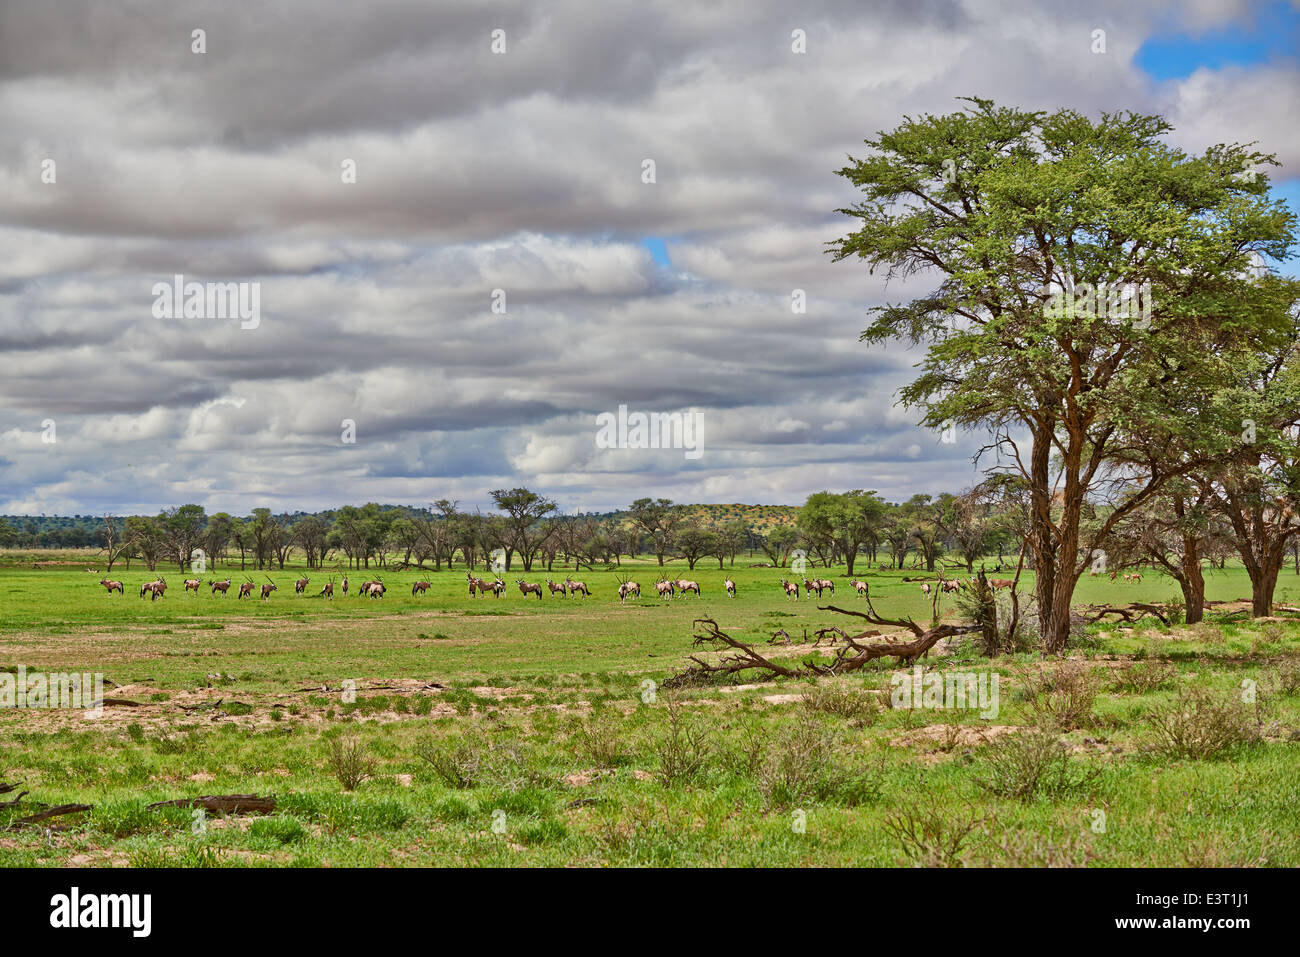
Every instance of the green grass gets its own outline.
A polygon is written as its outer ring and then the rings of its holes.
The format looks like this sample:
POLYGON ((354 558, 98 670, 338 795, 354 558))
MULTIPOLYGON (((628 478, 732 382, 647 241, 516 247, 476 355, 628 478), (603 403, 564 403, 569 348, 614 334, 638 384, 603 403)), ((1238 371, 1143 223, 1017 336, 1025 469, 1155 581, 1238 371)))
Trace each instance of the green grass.
MULTIPOLYGON (((1293 825, 1300 775, 1300 696, 1283 688, 1300 655, 1300 624, 1214 615, 1204 625, 1093 629, 1073 654, 1095 674, 1096 698, 1080 726, 1050 732, 1066 746, 1062 787, 1005 788, 1007 736, 978 735, 990 725, 1029 728, 1045 710, 1026 683, 1055 665, 1029 653, 988 662, 964 647, 928 666, 999 674, 1002 710, 990 723, 971 713, 886 708, 892 662, 817 684, 751 676, 670 696, 645 690, 686 666, 693 618, 712 615, 729 634, 763 643, 777 627, 798 638, 840 617, 781 597, 778 570, 701 564, 689 576, 704 586, 704 598, 617 604, 615 572, 558 569, 592 585, 592 600, 522 599, 513 579, 543 580, 545 572, 511 573, 508 598, 468 598, 463 571, 382 574, 391 589, 383 601, 338 597, 332 602, 292 594, 298 568, 269 573, 281 586, 268 602, 183 594, 178 573, 164 570, 172 587, 158 603, 135 597, 147 571, 114 569, 128 593, 107 597, 86 557, 66 552, 67 566, 33 568, 30 559, 0 554, 0 667, 100 672, 139 707, 108 707, 98 721, 74 712, 0 711, 0 779, 31 793, 14 809, 0 809, 1 828, 34 802, 93 804, 92 812, 62 819, 62 830, 13 830, 0 839, 0 864, 38 866, 92 863, 128 866, 567 865, 893 865, 910 863, 1144 865, 1300 865, 1300 833, 1293 825), (1227 697, 1249 733, 1207 758, 1174 758, 1158 750, 1153 719, 1189 686, 1227 697), (226 819, 148 803, 224 792, 273 794, 276 813, 226 819), (333 740, 359 745, 370 776, 346 792, 330 766, 333 740), (1155 663, 1160 673, 1126 680, 1120 670, 1129 662, 1155 663), (740 597, 730 602, 720 586, 726 573, 736 578, 740 597), (1236 711, 1243 681, 1253 682, 1256 698, 1236 711), (434 583, 426 596, 410 597, 416 577, 434 583)), ((879 611, 929 619, 930 604, 904 574, 860 569, 879 611)), ((1176 601, 1174 583, 1147 573, 1141 585, 1085 578, 1076 601, 1176 601)), ((1242 570, 1210 571, 1209 597, 1234 600, 1250 593, 1242 570)), ((623 566, 649 593, 659 568, 642 561, 623 566)), ((838 582, 837 606, 860 607, 842 572, 817 572, 838 582)), ((1286 573, 1277 599, 1297 603, 1300 578, 1286 573)), ((313 572, 313 594, 328 576, 313 572)))

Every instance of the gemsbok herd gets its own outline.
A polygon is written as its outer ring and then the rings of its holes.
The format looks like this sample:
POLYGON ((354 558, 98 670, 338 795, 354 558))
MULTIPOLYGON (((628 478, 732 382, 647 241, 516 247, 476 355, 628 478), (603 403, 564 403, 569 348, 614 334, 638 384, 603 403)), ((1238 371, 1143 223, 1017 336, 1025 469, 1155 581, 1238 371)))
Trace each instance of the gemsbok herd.
MULTIPOLYGON (((804 577, 791 581, 783 578, 778 581, 787 600, 799 601, 801 589, 808 598, 835 594, 835 583, 829 579, 804 577)), ((703 597, 699 581, 662 577, 654 583, 656 597, 670 602, 679 596, 703 597)), ((497 575, 493 581, 480 578, 467 570, 466 577, 470 598, 490 594, 499 599, 507 594, 507 583, 497 575)), ((559 583, 548 577, 543 581, 552 596, 590 598, 594 593, 586 582, 567 577, 559 583)), ((920 582, 920 592, 930 597, 936 584, 943 595, 974 587, 977 579, 946 578, 941 574, 935 580, 920 582)), ((256 587, 265 602, 278 588, 270 576, 262 585, 245 575, 246 580, 238 584, 237 599, 251 598, 256 587)), ((617 598, 624 606, 629 599, 639 599, 642 593, 640 584, 621 574, 618 578, 617 598)), ((387 589, 382 579, 377 577, 359 585, 353 592, 359 597, 382 600, 387 589)), ((155 580, 140 584, 140 598, 149 595, 151 602, 166 596, 166 577, 160 576, 155 580)), ((519 579, 516 583, 523 597, 543 598, 543 584, 519 579)), ((209 580, 210 594, 225 596, 233 584, 229 575, 223 580, 209 580)), ((868 582, 849 576, 848 584, 859 598, 869 599, 870 589, 868 582)), ((124 582, 103 577, 98 583, 110 594, 124 594, 124 582)), ((411 597, 423 597, 433 586, 428 580, 417 580, 411 584, 411 597)), ((335 578, 331 576, 315 597, 334 599, 335 578)), ((197 578, 188 578, 183 581, 184 592, 198 594, 203 581, 197 578)), ((1013 588, 1015 582, 1009 579, 991 578, 987 581, 993 590, 1013 588)), ((305 576, 294 580, 295 595, 306 595, 311 579, 305 576)), ((732 600, 738 595, 735 581, 727 576, 722 584, 726 594, 732 600)), ((1124 581, 1141 582, 1141 573, 1124 573, 1124 581)), ((345 597, 350 591, 346 574, 341 581, 341 592, 345 597)), ((1118 572, 1110 572, 1110 579, 1116 580, 1118 572)))

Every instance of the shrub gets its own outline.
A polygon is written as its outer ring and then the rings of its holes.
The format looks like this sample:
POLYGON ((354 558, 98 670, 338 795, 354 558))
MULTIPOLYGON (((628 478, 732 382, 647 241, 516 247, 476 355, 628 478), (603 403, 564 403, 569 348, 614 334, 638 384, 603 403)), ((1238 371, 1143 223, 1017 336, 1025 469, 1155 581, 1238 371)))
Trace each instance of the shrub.
POLYGON ((711 750, 707 728, 698 717, 688 714, 682 704, 675 698, 668 698, 666 707, 667 719, 666 733, 658 737, 654 745, 659 764, 657 776, 665 787, 693 779, 702 771, 711 750))
POLYGON ((974 835, 984 825, 984 819, 977 817, 970 810, 950 815, 936 795, 928 794, 917 798, 916 803, 885 816, 884 829, 899 843, 904 860, 914 866, 933 867, 964 867, 974 835))
POLYGON ((863 723, 871 723, 879 711, 879 704, 873 695, 848 686, 831 684, 819 685, 812 687, 801 696, 800 703, 805 709, 816 714, 826 714, 863 723))
POLYGON ((1027 708, 1037 724, 1049 724, 1061 730, 1071 730, 1084 726, 1093 720, 1093 706, 1100 687, 1099 677, 1091 668, 1081 662, 1066 662, 1054 668, 1044 669, 1036 674, 1026 673, 1027 708))
POLYGON ((365 746, 356 739, 336 738, 330 742, 329 765, 344 791, 353 791, 362 783, 373 776, 376 764, 372 759, 367 756, 365 746))
POLYGON ((1209 758, 1257 739, 1258 734, 1249 709, 1245 707, 1235 691, 1215 693, 1205 688, 1183 686, 1170 703, 1151 708, 1147 717, 1153 731, 1153 750, 1160 755, 1177 758, 1201 759, 1209 758))
POLYGON ((1077 769, 1065 744, 1058 737, 1054 725, 1044 724, 1029 727, 1020 732, 1002 736, 989 745, 982 787, 998 796, 1028 801, 1040 795, 1057 796, 1086 788, 1098 772, 1077 769))
POLYGON ((1114 684, 1115 690, 1129 691, 1135 694, 1146 694, 1163 687, 1176 677, 1176 669, 1170 664, 1154 660, 1126 662, 1118 671, 1114 684))
POLYGON ((584 720, 575 720, 572 729, 572 738, 576 752, 583 758, 599 768, 612 768, 623 762, 627 756, 621 728, 615 720, 604 712, 584 720))

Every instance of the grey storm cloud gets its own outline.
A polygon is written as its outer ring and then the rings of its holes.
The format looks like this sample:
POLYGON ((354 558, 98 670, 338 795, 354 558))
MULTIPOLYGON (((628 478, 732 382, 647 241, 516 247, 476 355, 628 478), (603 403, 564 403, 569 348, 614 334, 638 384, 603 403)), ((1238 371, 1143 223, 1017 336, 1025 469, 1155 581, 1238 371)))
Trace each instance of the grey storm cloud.
POLYGON ((873 134, 917 113, 950 111, 972 93, 1027 108, 1166 111, 1187 148, 1255 138, 1293 168, 1300 158, 1297 106, 1267 92, 1295 87, 1295 63, 1198 72, 1184 80, 1155 83, 1131 59, 1152 32, 1200 31, 1249 16, 1248 3, 983 3, 939 1, 672 4, 652 2, 278 3, 246 8, 222 2, 118 2, 81 6, 10 0, 0 6, 0 391, 0 512, 143 510, 195 500, 211 508, 320 507, 358 501, 486 503, 488 488, 527 483, 577 509, 620 507, 644 493, 697 501, 796 502, 819 488, 876 488, 892 498, 970 485, 978 435, 947 445, 892 400, 917 357, 901 347, 869 350, 856 341, 870 307, 927 289, 925 276, 889 283, 852 263, 832 264, 824 245, 846 231, 853 190, 834 173, 873 134), (596 416, 623 404, 646 412, 700 411, 704 454, 596 447, 596 416), (179 273, 189 281, 258 283, 262 314, 255 330, 228 319, 155 318, 153 287, 179 273), (1094 28, 1108 31, 1107 55, 1089 52, 1094 28), (791 313, 792 290, 805 290, 807 314, 791 313), (41 442, 42 421, 57 421, 57 443, 41 442), (357 444, 341 443, 342 421, 356 422, 357 444), (791 51, 792 30, 806 32, 807 53, 791 51), (506 53, 491 52, 492 31, 505 30, 506 53), (207 52, 191 52, 192 31, 202 29, 207 52), (655 161, 656 182, 642 182, 643 160, 655 161), (646 241, 663 242, 669 262, 657 260, 646 241), (494 290, 505 292, 505 313, 492 310, 494 290), (355 163, 356 183, 343 183, 344 163, 355 163))

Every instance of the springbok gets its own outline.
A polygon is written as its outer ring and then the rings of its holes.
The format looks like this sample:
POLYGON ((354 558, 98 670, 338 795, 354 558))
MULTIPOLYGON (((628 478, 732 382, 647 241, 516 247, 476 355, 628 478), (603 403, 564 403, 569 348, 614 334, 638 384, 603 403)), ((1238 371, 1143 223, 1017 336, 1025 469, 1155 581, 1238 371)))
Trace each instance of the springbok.
POLYGON ((122 582, 105 578, 100 580, 98 583, 105 587, 110 596, 115 590, 119 593, 124 594, 124 587, 122 582))
POLYGON ((572 580, 566 577, 564 584, 568 588, 570 597, 580 592, 584 598, 590 597, 590 591, 585 582, 572 580))
POLYGON ((230 577, 223 581, 218 581, 214 580, 209 582, 211 595, 215 595, 219 590, 225 596, 232 583, 230 577))
POLYGON ((425 593, 431 586, 430 582, 421 580, 413 583, 411 592, 412 596, 421 595, 425 593))
POLYGON ((569 593, 568 592, 567 581, 566 583, 558 584, 548 578, 544 580, 551 594, 555 595, 557 592, 567 597, 569 593))
POLYGON ((539 600, 543 599, 541 585, 534 583, 530 583, 523 580, 517 580, 517 584, 523 596, 526 597, 530 594, 536 594, 539 600))
POLYGON ((693 593, 698 597, 702 597, 699 584, 695 581, 678 579, 675 583, 678 590, 684 594, 693 593))
POLYGON ((187 593, 192 590, 197 595, 199 588, 202 583, 200 579, 186 579, 183 583, 184 591, 187 593))
POLYGON ((869 586, 867 582, 854 578, 849 580, 850 586, 854 588, 860 597, 867 598, 869 594, 869 586))
POLYGON ((727 577, 724 581, 724 587, 729 597, 734 599, 736 596, 736 586, 733 580, 727 577))
POLYGON ((673 581, 662 579, 655 583, 655 587, 658 595, 661 599, 667 597, 670 601, 675 595, 676 587, 673 581))
POLYGON ((303 594, 305 592, 310 580, 308 576, 300 579, 295 580, 295 594, 303 594))
POLYGON ((782 578, 781 583, 788 601, 792 596, 795 601, 798 601, 799 595, 799 586, 797 582, 790 582, 782 578))
POLYGON ((1140 583, 1142 579, 1141 573, 1133 573, 1131 574, 1125 574, 1124 579, 1129 582, 1140 583))

